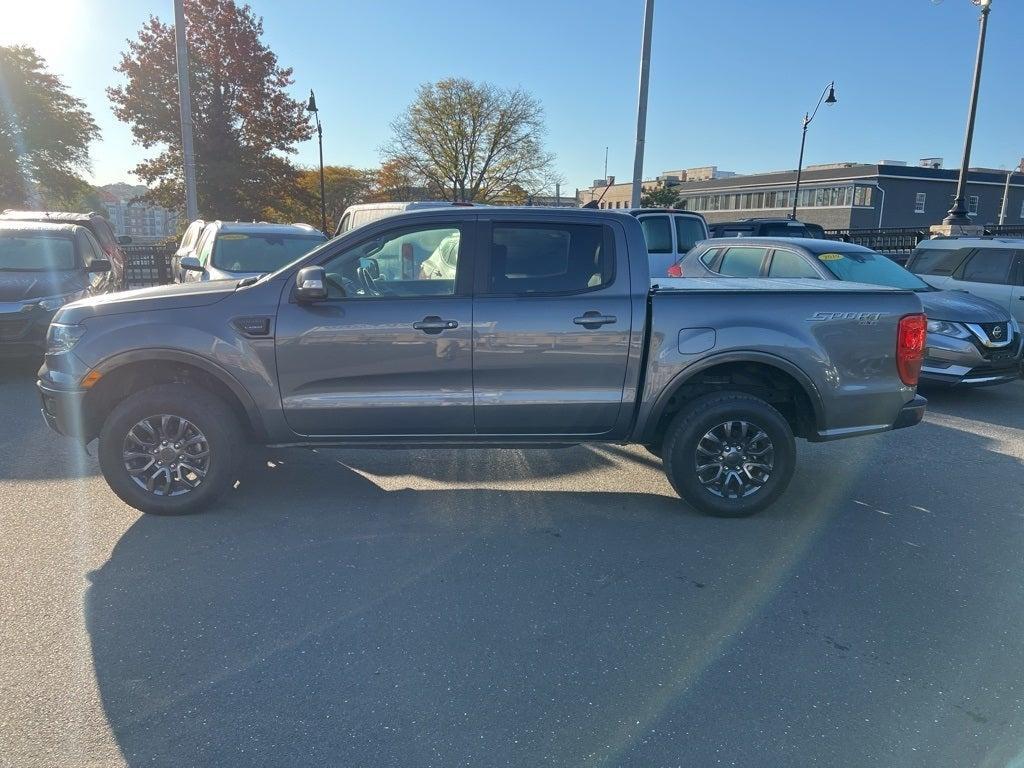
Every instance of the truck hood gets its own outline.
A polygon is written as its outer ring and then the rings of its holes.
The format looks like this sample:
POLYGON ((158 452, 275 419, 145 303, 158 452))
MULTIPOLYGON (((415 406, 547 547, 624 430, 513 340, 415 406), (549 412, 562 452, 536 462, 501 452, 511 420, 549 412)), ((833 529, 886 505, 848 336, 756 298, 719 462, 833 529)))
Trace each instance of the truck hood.
POLYGON ((146 311, 198 307, 213 304, 232 294, 235 290, 237 283, 232 281, 207 282, 178 284, 139 289, 98 296, 70 303, 61 308, 54 318, 54 322, 72 324, 81 322, 91 317, 146 311))
POLYGON ((960 291, 940 290, 936 291, 922 291, 917 294, 921 300, 924 311, 929 319, 975 323, 1009 322, 1010 316, 1007 310, 994 302, 960 291))
POLYGON ((88 285, 86 274, 80 270, 61 272, 37 271, 5 271, 0 271, 0 302, 18 302, 52 296, 60 295, 82 290, 88 285))

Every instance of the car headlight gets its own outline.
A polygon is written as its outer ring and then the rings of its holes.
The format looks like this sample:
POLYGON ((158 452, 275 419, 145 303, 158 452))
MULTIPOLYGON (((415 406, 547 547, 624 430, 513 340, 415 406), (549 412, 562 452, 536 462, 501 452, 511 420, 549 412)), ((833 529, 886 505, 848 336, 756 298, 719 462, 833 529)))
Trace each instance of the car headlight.
POLYGON ((932 334, 947 336, 960 339, 970 339, 970 333, 966 328, 959 323, 939 320, 929 320, 927 324, 927 333, 932 334))
POLYGON ((52 355, 64 353, 72 349, 85 333, 86 329, 84 326, 58 323, 50 323, 47 334, 47 354, 52 355))
POLYGON ((53 312, 65 304, 76 300, 88 296, 88 290, 82 290, 44 298, 34 301, 38 306, 46 311, 53 312))
POLYGON ((1016 334, 1021 334, 1021 329, 1019 323, 1016 317, 1011 316, 1010 325, 1015 335, 1016 334))

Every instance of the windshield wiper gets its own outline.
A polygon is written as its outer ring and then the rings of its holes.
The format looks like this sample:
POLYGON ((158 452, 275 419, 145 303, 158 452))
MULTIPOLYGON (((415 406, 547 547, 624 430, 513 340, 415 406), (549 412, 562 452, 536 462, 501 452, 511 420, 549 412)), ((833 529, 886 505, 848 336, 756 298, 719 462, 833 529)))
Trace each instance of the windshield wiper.
POLYGON ((246 287, 251 285, 257 282, 264 277, 266 273, 264 273, 256 276, 252 276, 241 279, 238 283, 236 287, 246 287))

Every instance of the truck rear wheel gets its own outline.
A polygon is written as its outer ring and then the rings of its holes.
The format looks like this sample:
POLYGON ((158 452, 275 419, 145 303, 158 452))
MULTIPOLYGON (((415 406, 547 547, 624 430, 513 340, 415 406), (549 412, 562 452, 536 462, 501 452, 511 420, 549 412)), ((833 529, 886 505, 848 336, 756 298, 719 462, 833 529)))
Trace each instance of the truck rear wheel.
POLYGON ((204 389, 189 384, 163 384, 147 388, 125 399, 107 417, 99 435, 99 461, 104 477, 113 491, 127 504, 145 513, 164 515, 188 514, 208 505, 233 482, 242 445, 242 433, 236 417, 225 403, 204 389))
POLYGON ((775 408, 757 397, 740 392, 719 392, 699 397, 688 404, 674 419, 668 430, 662 454, 668 479, 680 497, 692 506, 709 515, 724 517, 742 517, 752 515, 771 505, 785 490, 792 476, 795 464, 795 441, 789 424, 775 408))

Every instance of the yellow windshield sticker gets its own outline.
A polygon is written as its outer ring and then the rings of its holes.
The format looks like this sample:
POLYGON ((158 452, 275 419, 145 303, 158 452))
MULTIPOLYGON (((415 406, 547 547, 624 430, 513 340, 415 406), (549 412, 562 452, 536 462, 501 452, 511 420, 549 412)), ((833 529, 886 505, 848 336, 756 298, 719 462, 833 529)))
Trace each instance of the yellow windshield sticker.
POLYGON ((818 255, 819 260, 824 261, 838 261, 844 258, 841 254, 837 253, 823 253, 818 255))
POLYGON ((222 235, 217 239, 222 240, 242 240, 250 238, 247 234, 240 233, 227 233, 222 235))

